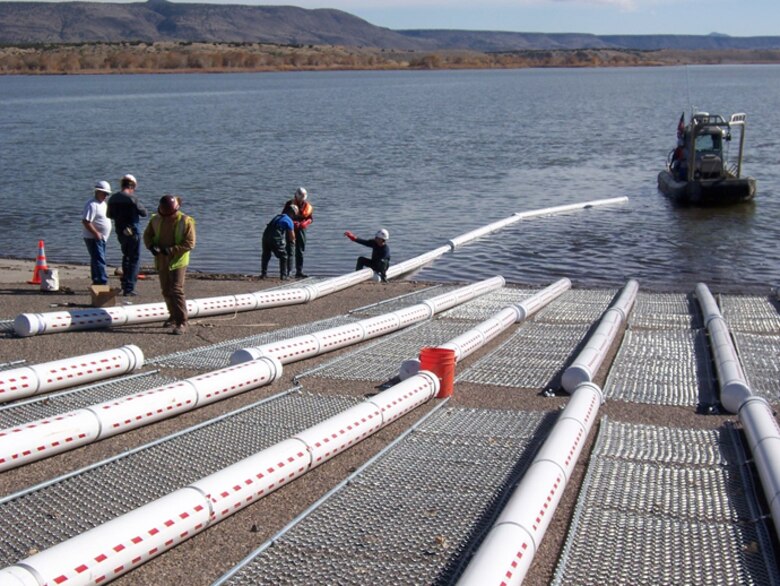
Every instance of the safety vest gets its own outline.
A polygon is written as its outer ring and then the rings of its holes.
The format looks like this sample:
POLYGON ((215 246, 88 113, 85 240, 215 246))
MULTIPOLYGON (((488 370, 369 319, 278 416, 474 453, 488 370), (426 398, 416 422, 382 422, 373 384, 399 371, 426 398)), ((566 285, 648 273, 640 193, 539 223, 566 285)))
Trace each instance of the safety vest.
MULTIPOLYGON (((181 245, 184 241, 184 237, 185 231, 188 226, 194 226, 194 220, 180 212, 177 212, 174 228, 174 245, 181 245)), ((169 270, 175 270, 189 265, 190 251, 186 251, 173 256, 169 264, 169 270)), ((162 222, 162 217, 158 214, 154 214, 150 220, 154 234, 152 241, 155 246, 159 246, 160 233, 162 222)))

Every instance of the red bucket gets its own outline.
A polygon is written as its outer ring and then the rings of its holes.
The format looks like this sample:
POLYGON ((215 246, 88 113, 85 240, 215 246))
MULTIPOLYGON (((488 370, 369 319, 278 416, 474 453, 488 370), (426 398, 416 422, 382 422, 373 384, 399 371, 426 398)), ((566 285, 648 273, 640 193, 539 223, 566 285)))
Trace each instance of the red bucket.
POLYGON ((440 390, 435 398, 445 398, 452 395, 456 360, 455 351, 451 349, 432 347, 426 347, 421 349, 420 356, 420 370, 425 370, 430 371, 437 375, 440 381, 440 390))

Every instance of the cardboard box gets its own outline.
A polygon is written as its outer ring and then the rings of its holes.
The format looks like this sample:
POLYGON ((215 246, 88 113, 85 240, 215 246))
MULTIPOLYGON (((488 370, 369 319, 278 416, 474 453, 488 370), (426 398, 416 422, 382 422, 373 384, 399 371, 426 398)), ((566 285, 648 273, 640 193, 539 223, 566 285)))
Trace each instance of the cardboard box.
POLYGON ((99 307, 116 306, 116 299, 119 289, 110 287, 109 285, 90 285, 90 291, 93 307, 99 307))

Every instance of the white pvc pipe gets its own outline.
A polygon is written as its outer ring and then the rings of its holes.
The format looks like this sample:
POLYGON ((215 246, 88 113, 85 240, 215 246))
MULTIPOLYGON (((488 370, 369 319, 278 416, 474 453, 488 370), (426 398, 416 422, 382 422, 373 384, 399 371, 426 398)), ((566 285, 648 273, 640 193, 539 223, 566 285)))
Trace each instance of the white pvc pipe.
POLYGON ((613 305, 603 315, 595 331, 589 338, 585 346, 572 363, 564 372, 562 376, 562 385, 565 390, 571 392, 584 382, 591 382, 603 363, 609 350, 618 334, 635 300, 638 289, 638 282, 630 279, 613 305))
POLYGON ((0 431, 0 471, 6 470, 60 453, 188 411, 217 400, 274 382, 282 374, 282 365, 273 357, 263 357, 256 361, 215 371, 142 392, 97 404, 73 411, 0 431))
MULTIPOLYGON (((570 288, 571 284, 569 279, 563 278, 531 296, 520 303, 506 307, 488 319, 478 324, 473 328, 440 346, 441 348, 452 349, 455 353, 455 361, 459 361, 487 343, 515 323, 521 322, 570 288)), ((399 368, 399 378, 403 380, 417 373, 421 367, 419 357, 403 361, 399 368)))
POLYGON ((256 359, 262 356, 272 356, 283 364, 323 354, 342 347, 358 343, 405 327, 431 318, 434 314, 504 286, 505 282, 503 277, 498 276, 460 288, 448 293, 437 296, 418 304, 379 316, 289 339, 237 350, 230 357, 231 364, 238 364, 256 359))
POLYGON ((525 577, 562 496, 603 400, 601 389, 593 383, 584 383, 576 389, 545 442, 459 581, 459 586, 520 585, 525 577))
POLYGON ((518 212, 511 216, 474 230, 459 236, 449 241, 449 244, 452 250, 487 234, 524 219, 541 216, 550 215, 605 205, 624 203, 628 201, 628 197, 620 197, 616 198, 604 199, 580 203, 552 207, 524 212, 518 212))
POLYGON ((739 419, 743 426, 766 499, 768 503, 775 527, 776 534, 780 535, 780 431, 771 406, 763 398, 751 397, 742 404, 739 411, 739 419))
MULTIPOLYGON (((136 323, 146 323, 166 320, 169 316, 166 303, 159 302, 149 304, 42 313, 19 314, 14 321, 14 330, 18 336, 24 337, 68 331, 104 328, 136 323)), ((371 279, 374 271, 365 269, 333 278, 311 285, 305 285, 279 290, 192 300, 187 300, 188 317, 196 317, 306 303, 323 296, 371 279)), ((392 278, 415 270, 470 241, 521 219, 628 201, 627 197, 621 197, 567 205, 516 213, 512 216, 455 238, 446 245, 392 266, 387 270, 387 277, 392 278)))
POLYGON ((34 395, 105 379, 127 373, 142 367, 144 363, 144 355, 140 348, 134 345, 126 345, 118 348, 75 357, 2 371, 0 371, 0 403, 34 395))
POLYGON ((711 349, 719 383, 721 404, 731 413, 737 414, 745 432, 766 499, 769 505, 775 529, 776 535, 780 537, 780 453, 780 430, 771 407, 764 399, 753 396, 739 359, 726 323, 714 298, 705 284, 701 283, 696 285, 695 293, 700 305, 709 336, 711 349))
POLYGON ((403 382, 367 401, 245 459, 152 502, 34 555, 0 571, 0 584, 18 586, 41 586, 55 584, 82 586, 108 582, 128 572, 297 478, 391 422, 398 416, 423 404, 439 392, 439 379, 431 372, 421 372, 418 376, 403 382))

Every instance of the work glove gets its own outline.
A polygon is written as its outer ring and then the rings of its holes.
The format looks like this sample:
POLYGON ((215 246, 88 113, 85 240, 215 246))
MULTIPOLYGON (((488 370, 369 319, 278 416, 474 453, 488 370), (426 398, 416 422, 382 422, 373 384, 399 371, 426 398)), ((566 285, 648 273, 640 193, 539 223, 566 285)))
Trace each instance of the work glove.
POLYGON ((293 221, 294 228, 296 229, 300 228, 301 224, 301 223, 297 221, 293 221))
POLYGON ((299 227, 303 229, 305 229, 312 223, 312 219, 311 218, 307 218, 309 219, 304 220, 299 223, 299 227))
POLYGON ((164 256, 170 256, 172 253, 172 248, 170 247, 160 247, 160 253, 164 256))
POLYGON ((161 251, 160 247, 156 246, 152 246, 149 250, 150 250, 151 254, 156 257, 161 251))
POLYGON ((344 237, 345 236, 351 240, 356 242, 357 238, 352 232, 348 231, 347 231, 345 232, 344 233, 344 237))

